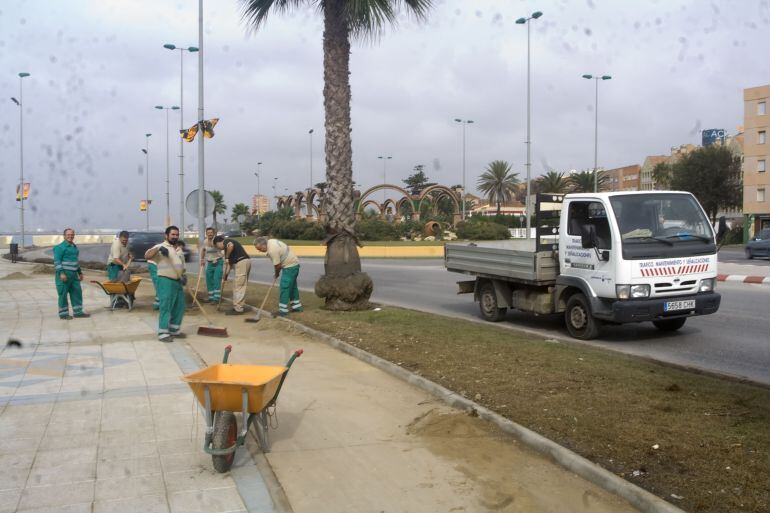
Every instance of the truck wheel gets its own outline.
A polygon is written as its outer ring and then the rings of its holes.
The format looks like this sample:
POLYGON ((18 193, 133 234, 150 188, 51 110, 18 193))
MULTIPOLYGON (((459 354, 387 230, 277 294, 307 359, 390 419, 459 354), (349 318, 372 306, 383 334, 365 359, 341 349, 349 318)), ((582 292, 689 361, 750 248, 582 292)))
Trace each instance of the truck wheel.
POLYGON ((668 319, 663 320, 653 321, 654 326, 660 330, 666 332, 671 332, 676 331, 682 327, 683 327, 687 319, 683 317, 682 318, 668 319))
POLYGON ((481 316, 486 320, 492 322, 498 322, 504 320, 507 308, 502 308, 498 307, 497 298, 493 283, 487 281, 482 284, 479 291, 479 304, 481 316))
POLYGON ((565 321, 568 331, 572 337, 583 340, 589 340, 598 337, 600 330, 600 322, 592 316, 589 302, 582 293, 576 293, 570 297, 567 303, 565 313, 565 321))

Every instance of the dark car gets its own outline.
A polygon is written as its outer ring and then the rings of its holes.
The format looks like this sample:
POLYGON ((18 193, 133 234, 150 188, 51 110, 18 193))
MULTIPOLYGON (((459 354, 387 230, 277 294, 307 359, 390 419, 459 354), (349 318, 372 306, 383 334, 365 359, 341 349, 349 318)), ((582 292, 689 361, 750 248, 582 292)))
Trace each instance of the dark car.
POLYGON ((765 228, 754 238, 747 243, 745 249, 745 254, 747 259, 751 259, 755 257, 770 257, 770 228, 765 228))
MULTIPOLYGON (((165 240, 165 236, 164 232, 130 232, 128 246, 129 251, 134 257, 134 261, 145 261, 144 255, 147 250, 156 245, 161 243, 165 240)), ((191 257, 189 249, 185 246, 182 247, 184 257, 186 262, 189 262, 191 257)))
POLYGON ((243 235, 242 231, 236 230, 230 230, 222 233, 223 236, 227 238, 231 238, 242 237, 243 235))

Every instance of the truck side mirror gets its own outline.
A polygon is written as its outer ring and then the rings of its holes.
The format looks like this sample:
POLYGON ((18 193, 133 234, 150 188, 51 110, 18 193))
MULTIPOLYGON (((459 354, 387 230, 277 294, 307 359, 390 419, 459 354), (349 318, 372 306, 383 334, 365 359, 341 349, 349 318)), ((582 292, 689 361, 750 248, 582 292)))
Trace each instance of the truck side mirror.
POLYGON ((725 216, 720 216, 718 223, 718 230, 716 236, 716 238, 717 242, 721 242, 724 237, 727 230, 726 220, 725 216))
POLYGON ((588 249, 596 247, 596 236, 595 227, 590 224, 586 225, 581 225, 581 244, 583 249, 588 249))

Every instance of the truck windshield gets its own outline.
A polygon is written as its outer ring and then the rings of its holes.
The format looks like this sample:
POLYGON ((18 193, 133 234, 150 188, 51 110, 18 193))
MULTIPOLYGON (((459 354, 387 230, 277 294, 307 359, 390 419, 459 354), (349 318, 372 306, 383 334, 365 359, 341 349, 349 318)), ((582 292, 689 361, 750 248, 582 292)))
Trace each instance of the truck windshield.
POLYGON ((622 240, 624 259, 655 258, 713 253, 715 249, 714 237, 712 227, 695 199, 690 194, 660 194, 618 195, 609 199, 616 218, 622 240))

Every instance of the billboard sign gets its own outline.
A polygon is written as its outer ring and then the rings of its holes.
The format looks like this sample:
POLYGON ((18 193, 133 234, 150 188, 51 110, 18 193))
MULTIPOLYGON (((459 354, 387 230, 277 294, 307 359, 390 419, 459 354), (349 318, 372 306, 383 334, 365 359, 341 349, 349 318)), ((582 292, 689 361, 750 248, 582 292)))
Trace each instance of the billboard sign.
POLYGON ((702 131, 702 146, 706 147, 713 144, 718 141, 724 143, 727 135, 725 129, 707 129, 702 131))

